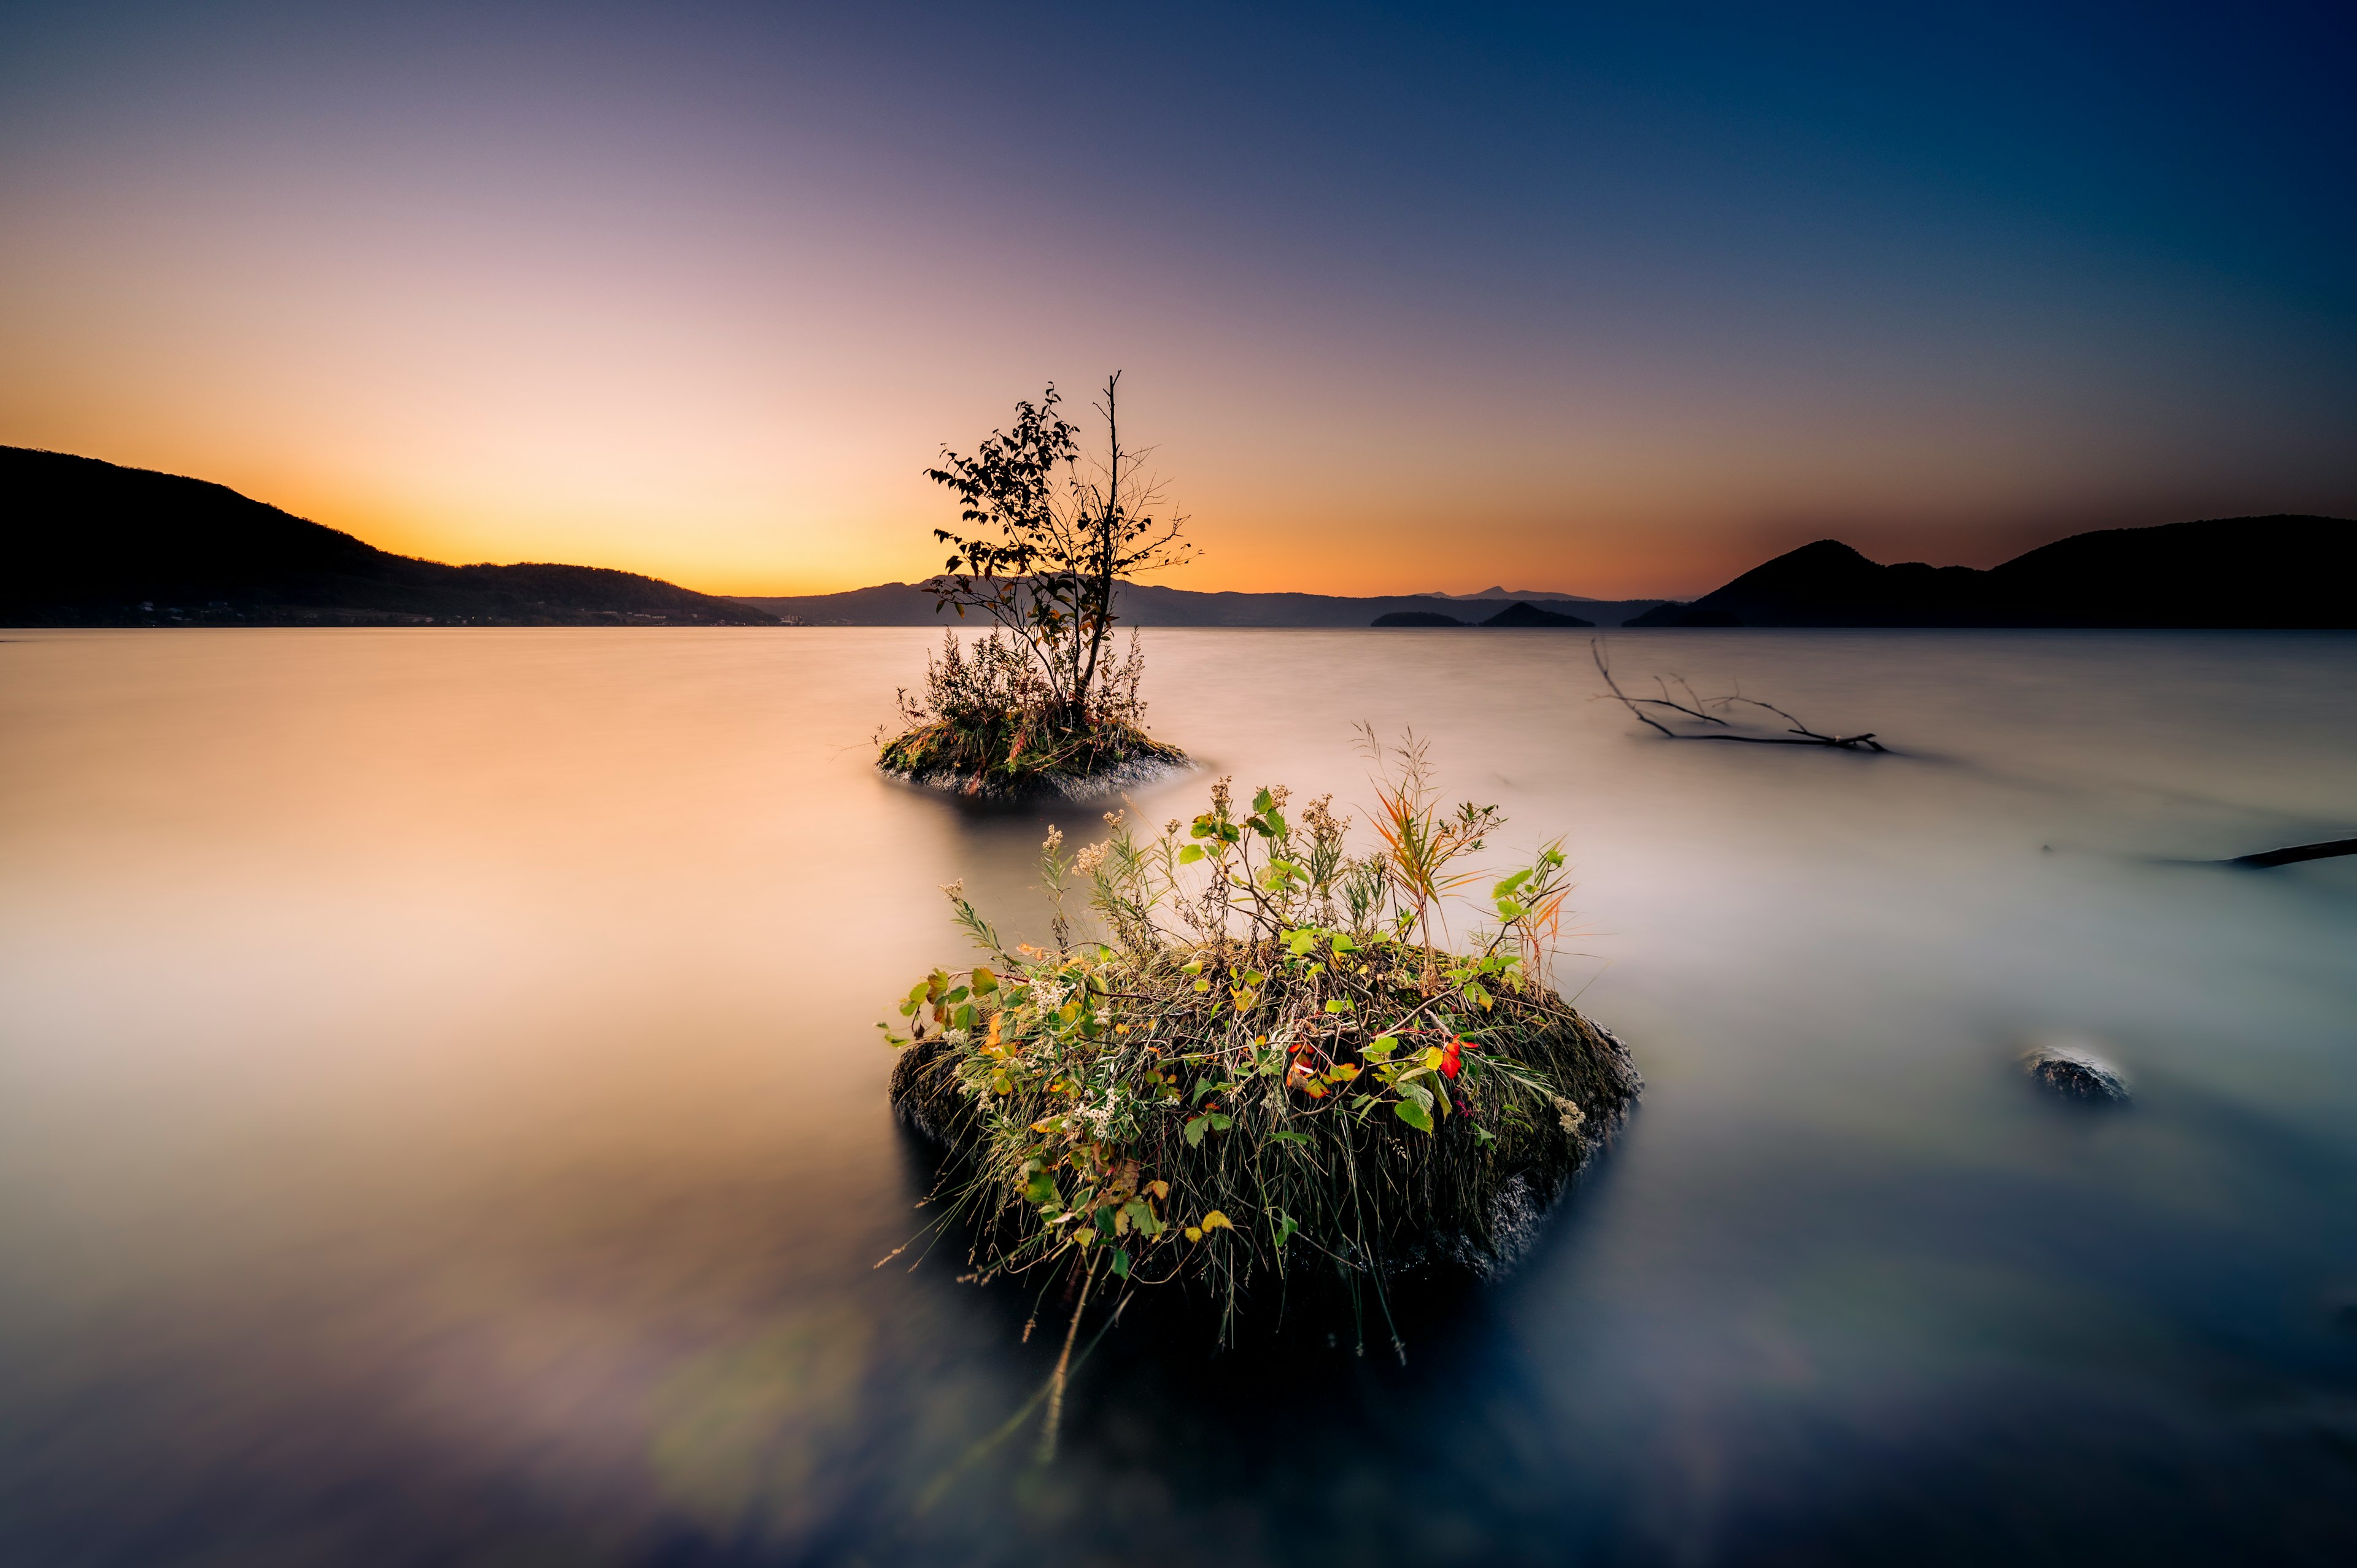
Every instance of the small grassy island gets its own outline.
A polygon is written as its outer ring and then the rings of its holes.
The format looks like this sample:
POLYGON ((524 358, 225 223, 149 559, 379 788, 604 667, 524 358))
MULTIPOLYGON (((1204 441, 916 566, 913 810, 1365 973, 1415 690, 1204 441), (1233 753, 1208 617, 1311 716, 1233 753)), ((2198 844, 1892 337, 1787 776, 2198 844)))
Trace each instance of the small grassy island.
POLYGON ((1378 782, 1380 851, 1355 855, 1328 797, 1307 802, 1294 821, 1283 789, 1261 789, 1241 811, 1222 779, 1200 816, 1143 834, 1110 812, 1111 836, 1070 854, 1051 829, 1041 863, 1056 908, 1052 948, 1007 947, 956 885, 948 889, 954 911, 988 961, 928 975, 906 996, 891 1094, 902 1117, 944 1150, 937 1224, 965 1228, 980 1278, 1028 1275, 1073 1305, 1066 1348, 1094 1294, 1152 1285, 1195 1297, 1217 1311, 1220 1340, 1232 1344, 1245 1304, 1320 1280, 1340 1285, 1362 1349, 1369 1304, 1389 1323, 1386 1282, 1411 1269, 1495 1273, 1527 1244, 1545 1207, 1616 1124, 1641 1086, 1623 1047, 1551 990, 1546 975, 1569 886, 1559 842, 1489 886, 1482 928, 1450 940, 1443 906, 1478 878, 1461 865, 1503 821, 1493 806, 1439 811, 1422 745, 1409 738, 1378 782), (1104 940, 1075 940, 1063 909, 1068 895, 1083 890, 1104 940))
POLYGON ((948 631, 941 655, 929 659, 923 697, 899 693, 903 730, 882 742, 877 765, 887 772, 977 799, 1102 793, 1186 760, 1184 752, 1146 735, 1139 688, 1144 660, 1134 632, 1124 653, 1113 647, 1115 588, 1131 577, 1192 559, 1178 520, 1157 520, 1160 491, 1119 439, 1116 374, 1108 379, 1099 408, 1109 432, 1103 463, 1082 467, 1077 428, 1058 415, 1059 395, 1051 384, 1038 403, 1020 401, 1011 430, 995 431, 970 457, 944 449, 942 466, 926 473, 957 496, 964 532, 936 529, 935 538, 952 548, 942 573, 925 584, 938 607, 992 622, 993 630, 966 646, 948 631))
POLYGON ((1187 760, 1184 751, 1151 738, 1141 725, 1144 703, 1137 693, 1143 658, 1134 639, 1122 660, 1103 661, 1080 703, 1060 701, 1024 641, 993 634, 963 646, 953 631, 945 633, 942 651, 929 660, 923 700, 899 693, 904 730, 883 744, 878 761, 884 771, 973 798, 1002 800, 1049 794, 1099 794, 1187 760))

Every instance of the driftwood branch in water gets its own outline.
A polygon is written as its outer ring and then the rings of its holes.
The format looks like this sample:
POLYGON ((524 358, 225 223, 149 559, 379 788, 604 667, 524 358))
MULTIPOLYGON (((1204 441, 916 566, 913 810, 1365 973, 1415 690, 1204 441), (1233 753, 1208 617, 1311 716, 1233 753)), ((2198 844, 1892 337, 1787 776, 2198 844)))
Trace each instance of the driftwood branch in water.
POLYGON ((1873 731, 1848 736, 1826 735, 1809 729, 1804 723, 1784 710, 1760 700, 1739 695, 1707 700, 1698 697, 1682 677, 1674 677, 1690 700, 1684 704, 1669 699, 1667 684, 1656 677, 1656 684, 1664 696, 1654 699, 1632 698, 1623 692, 1612 675, 1599 639, 1591 639, 1591 652, 1597 667, 1610 692, 1636 718, 1670 739, 1813 746, 1881 753, 1887 749, 1877 742, 1873 731), (1783 736, 1755 736, 1735 733, 1727 727, 1727 721, 1706 711, 1713 706, 1723 708, 1738 702, 1758 706, 1785 720, 1792 727, 1783 736), (1721 727, 1718 731, 1698 733, 1675 729, 1646 711, 1650 708, 1663 709, 1721 727))
POLYGON ((2287 847, 2231 858, 2226 864, 2254 867, 2272 867, 2306 861, 2357 854, 2357 837, 2287 847))

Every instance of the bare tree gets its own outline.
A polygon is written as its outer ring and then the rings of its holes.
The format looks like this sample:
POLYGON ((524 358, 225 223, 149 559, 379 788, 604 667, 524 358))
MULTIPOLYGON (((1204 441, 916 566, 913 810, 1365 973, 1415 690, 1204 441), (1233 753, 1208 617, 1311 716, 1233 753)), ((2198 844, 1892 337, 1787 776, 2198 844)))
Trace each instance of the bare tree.
POLYGON ((1671 739, 1724 741, 1754 744, 1809 745, 1881 753, 1888 749, 1877 742, 1873 731, 1847 736, 1821 734, 1809 728, 1795 716, 1772 704, 1737 693, 1709 700, 1698 696, 1682 676, 1654 677, 1660 697, 1631 697, 1621 689, 1610 671, 1600 639, 1591 639, 1591 652, 1597 667, 1612 695, 1641 722, 1671 739), (1776 714, 1792 727, 1779 736, 1738 733, 1712 709, 1722 712, 1736 703, 1749 704, 1776 714), (1717 728, 1706 731, 1674 728, 1646 710, 1659 710, 1717 728), (1672 696, 1672 680, 1686 700, 1682 703, 1672 696))
POLYGON ((1060 396, 1051 383, 1038 403, 1019 401, 1011 431, 994 431, 971 458, 943 448, 942 466, 927 470, 927 477, 956 493, 969 534, 937 528, 934 537, 952 547, 943 573, 926 585, 941 606, 981 612, 1019 639, 1040 667, 1061 716, 1082 726, 1091 720, 1119 583, 1136 575, 1185 564, 1198 553, 1182 539, 1183 518, 1157 518, 1162 488, 1139 467, 1148 454, 1122 446, 1117 416, 1118 372, 1113 373, 1096 407, 1107 426, 1106 458, 1083 467, 1078 428, 1059 415, 1060 396))

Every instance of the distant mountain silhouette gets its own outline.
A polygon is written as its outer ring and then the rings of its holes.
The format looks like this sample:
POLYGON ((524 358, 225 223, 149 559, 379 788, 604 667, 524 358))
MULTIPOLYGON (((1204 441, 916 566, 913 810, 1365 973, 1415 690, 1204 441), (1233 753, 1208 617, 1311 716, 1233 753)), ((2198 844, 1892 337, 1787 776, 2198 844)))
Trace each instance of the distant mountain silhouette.
POLYGON ((55 453, 0 446, 0 500, 5 508, 6 578, 0 582, 0 624, 48 626, 177 624, 774 624, 775 617, 753 607, 626 572, 553 564, 454 566, 391 554, 339 532, 300 519, 219 485, 55 453))
POLYGON ((1426 611, 1401 611, 1377 616, 1370 624, 1376 628, 1416 628, 1465 627, 1468 623, 1456 617, 1442 613, 1426 611))
MULTIPOLYGON (((1156 584, 1124 583, 1115 587, 1115 610, 1125 624, 1145 627, 1361 628, 1394 614, 1440 615, 1459 625, 1483 620, 1511 607, 1511 601, 1446 599, 1425 595, 1353 597, 1301 593, 1201 592, 1156 584)), ((810 625, 935 625, 956 622, 954 615, 937 612, 931 596, 920 585, 895 583, 825 596, 745 597, 739 601, 796 622, 810 625)), ((1600 625, 1613 626, 1664 602, 1658 599, 1576 601, 1579 609, 1600 625)))
POLYGON ((1518 602, 1480 622, 1483 627, 1513 628, 1560 628, 1594 627, 1594 622, 1559 612, 1543 609, 1527 603, 1518 602))
POLYGON ((2196 521, 2084 533, 2036 549, 1986 571, 1910 563, 1882 566, 1839 541, 1819 541, 1774 558, 1690 604, 1665 604, 1624 623, 1631 627, 1677 626, 2135 628, 2357 628, 2357 521, 2309 516, 2278 515, 2196 521))
POLYGON ((1454 595, 1437 590, 1426 596, 1446 600, 1462 601, 1480 600, 1566 601, 1581 604, 1603 603, 1582 596, 1550 590, 1511 589, 1499 585, 1485 590, 1461 595, 1454 595))

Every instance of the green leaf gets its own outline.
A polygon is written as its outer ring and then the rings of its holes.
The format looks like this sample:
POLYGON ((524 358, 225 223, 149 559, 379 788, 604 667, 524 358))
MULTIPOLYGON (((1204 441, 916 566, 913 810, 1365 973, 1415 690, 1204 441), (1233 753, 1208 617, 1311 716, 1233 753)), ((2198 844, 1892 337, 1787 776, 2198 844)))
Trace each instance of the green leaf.
POLYGON ((1269 1134, 1269 1143, 1288 1143, 1308 1144, 1312 1141, 1305 1134, 1295 1132, 1279 1130, 1269 1134))
POLYGON ((986 995, 997 991, 998 982, 994 972, 989 969, 977 966, 972 972, 972 990, 975 995, 986 995))
POLYGON ((1186 865, 1203 859, 1206 853, 1202 846, 1190 844, 1180 848, 1178 858, 1179 864, 1186 865))
POLYGON ((1372 1042, 1362 1048, 1361 1054, 1367 1059, 1379 1062, 1388 1059, 1397 1048, 1399 1043, 1395 1036, 1384 1036, 1372 1042))
POLYGON ((1332 998, 1324 1003, 1324 1011, 1329 1014, 1338 1014, 1354 1011, 1354 1003, 1349 998, 1332 998))
POLYGON ((1315 930, 1300 929, 1289 933, 1286 938, 1287 945, 1294 956, 1305 956, 1317 945, 1318 938, 1315 930))
POLYGON ((1263 787, 1255 794, 1253 803, 1253 811, 1256 814, 1268 812, 1274 807, 1274 797, 1268 789, 1263 787))
POLYGON ((1432 1118, 1427 1111, 1410 1101, 1401 1100, 1394 1103, 1394 1113, 1401 1120, 1418 1131, 1429 1133, 1433 1128, 1432 1118))
POLYGON ((1131 1267, 1130 1256, 1125 1250, 1116 1249, 1112 1254, 1112 1268, 1114 1274, 1118 1277, 1125 1279, 1129 1277, 1131 1267))
POLYGON ((1189 1148, 1200 1148, 1205 1134, 1206 1126, 1210 1119, 1208 1114, 1189 1119, 1183 1125, 1182 1136, 1189 1148))
POLYGON ((1280 1251, 1289 1239, 1298 1229, 1297 1223, 1289 1216, 1279 1214, 1277 1229, 1273 1246, 1280 1251))

